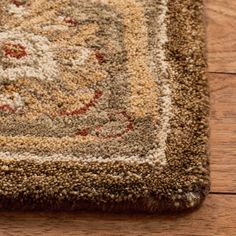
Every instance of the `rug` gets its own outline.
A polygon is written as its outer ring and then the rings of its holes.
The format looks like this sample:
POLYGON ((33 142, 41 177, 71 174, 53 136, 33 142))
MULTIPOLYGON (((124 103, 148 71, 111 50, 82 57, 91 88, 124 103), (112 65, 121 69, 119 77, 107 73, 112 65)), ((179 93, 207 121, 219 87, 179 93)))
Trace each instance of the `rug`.
POLYGON ((205 76, 206 61, 205 48, 204 6, 202 0, 13 0, 2 0, 0 6, 0 208, 12 209, 90 210, 155 212, 184 210, 198 206, 209 192, 208 135, 208 117, 209 109, 207 80, 205 76))

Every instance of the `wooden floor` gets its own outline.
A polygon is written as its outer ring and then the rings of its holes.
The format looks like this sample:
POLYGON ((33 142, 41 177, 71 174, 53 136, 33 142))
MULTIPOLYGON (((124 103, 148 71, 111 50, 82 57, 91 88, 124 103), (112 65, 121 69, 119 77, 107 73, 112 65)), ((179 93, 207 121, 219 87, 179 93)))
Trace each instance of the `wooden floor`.
POLYGON ((212 184, 211 193, 201 208, 194 212, 186 214, 167 216, 119 215, 93 214, 66 214, 60 213, 56 214, 36 213, 9 213, 5 212, 0 214, 0 236, 5 235, 9 236, 46 235, 52 236, 69 235, 99 235, 103 236, 110 235, 149 235, 186 235, 190 236, 195 235, 209 236, 207 235, 231 236, 236 235, 236 0, 207 0, 208 27, 208 45, 209 71, 208 75, 209 79, 211 96, 211 172, 212 184))

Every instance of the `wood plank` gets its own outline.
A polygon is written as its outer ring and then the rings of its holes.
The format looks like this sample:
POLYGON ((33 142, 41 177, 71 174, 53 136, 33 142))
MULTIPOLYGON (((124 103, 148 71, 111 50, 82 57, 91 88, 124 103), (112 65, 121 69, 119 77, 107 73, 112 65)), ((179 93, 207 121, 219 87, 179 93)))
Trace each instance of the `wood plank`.
POLYGON ((236 1, 232 0, 206 0, 207 7, 208 23, 208 31, 207 29, 208 37, 208 52, 209 72, 221 72, 236 73, 236 1))
POLYGON ((227 236, 235 235, 236 229, 236 220, 235 216, 236 210, 236 196, 210 195, 201 208, 194 212, 177 215, 162 216, 146 215, 123 215, 105 214, 99 213, 95 214, 81 213, 54 213, 18 213, 2 212, 0 218, 0 235, 25 235, 39 235, 56 236, 65 235, 69 236, 90 235, 103 236, 140 235, 146 235, 150 236, 155 235, 176 235, 206 236, 210 235, 227 236))
POLYGON ((211 120, 210 124, 211 128, 211 166, 212 192, 229 192, 236 193, 236 134, 236 75, 229 75, 209 74, 209 80, 211 96, 211 120))

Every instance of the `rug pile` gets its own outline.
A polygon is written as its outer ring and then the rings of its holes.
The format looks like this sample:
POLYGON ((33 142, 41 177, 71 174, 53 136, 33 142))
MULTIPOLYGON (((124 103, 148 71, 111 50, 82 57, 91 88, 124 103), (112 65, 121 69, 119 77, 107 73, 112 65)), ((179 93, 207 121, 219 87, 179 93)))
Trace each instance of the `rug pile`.
POLYGON ((44 209, 130 211, 156 212, 181 210, 199 206, 209 190, 208 135, 208 89, 206 76, 204 9, 202 0, 10 0, 0 1, 0 207, 10 209, 44 209))

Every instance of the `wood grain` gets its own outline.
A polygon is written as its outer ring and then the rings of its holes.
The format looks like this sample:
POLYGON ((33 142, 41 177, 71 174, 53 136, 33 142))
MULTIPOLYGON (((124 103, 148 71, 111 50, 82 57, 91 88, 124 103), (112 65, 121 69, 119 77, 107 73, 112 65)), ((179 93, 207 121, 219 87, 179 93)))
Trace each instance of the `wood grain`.
POLYGON ((209 74, 209 79, 211 99, 211 120, 210 124, 211 130, 211 137, 210 141, 211 151, 211 168, 212 190, 214 192, 229 192, 236 193, 236 134, 236 75, 227 75, 209 74))
POLYGON ((50 213, 17 213, 2 212, 0 218, 0 235, 6 235, 10 236, 21 235, 27 236, 34 235, 60 236, 64 235, 68 236, 81 235, 113 236, 130 235, 138 235, 142 236, 146 235, 150 236, 155 235, 170 235, 206 236, 210 235, 227 236, 231 236, 236 235, 235 227, 236 223, 235 213, 236 211, 236 196, 210 195, 201 208, 194 212, 178 215, 160 216, 126 215, 88 214, 50 213))
POLYGON ((208 31, 207 29, 208 37, 208 50, 209 72, 221 72, 236 73, 236 12, 236 0, 207 0, 208 31))

